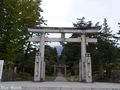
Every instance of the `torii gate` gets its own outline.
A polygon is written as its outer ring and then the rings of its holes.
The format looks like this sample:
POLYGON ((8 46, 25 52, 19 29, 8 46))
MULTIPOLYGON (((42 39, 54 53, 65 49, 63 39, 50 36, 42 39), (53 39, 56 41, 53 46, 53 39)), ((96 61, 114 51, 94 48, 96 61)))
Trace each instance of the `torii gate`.
POLYGON ((74 28, 68 27, 43 27, 31 26, 27 26, 29 32, 37 33, 41 33, 39 34, 41 35, 35 38, 29 37, 29 41, 40 42, 40 50, 36 57, 35 63, 34 80, 35 81, 44 81, 45 79, 45 70, 44 53, 44 43, 46 42, 50 42, 48 41, 53 42, 81 42, 81 60, 79 64, 79 81, 92 82, 92 76, 91 67, 91 63, 90 54, 86 54, 86 43, 97 42, 97 39, 96 38, 92 38, 86 37, 86 32, 87 34, 90 33, 97 33, 99 31, 100 27, 83 28, 76 28, 72 27, 74 28), (46 32, 47 33, 61 33, 61 38, 51 38, 45 37, 46 32), (77 33, 81 34, 81 37, 75 38, 65 38, 65 33, 77 33), (85 62, 89 62, 88 64, 85 62), (89 63, 89 67, 88 65, 89 63))

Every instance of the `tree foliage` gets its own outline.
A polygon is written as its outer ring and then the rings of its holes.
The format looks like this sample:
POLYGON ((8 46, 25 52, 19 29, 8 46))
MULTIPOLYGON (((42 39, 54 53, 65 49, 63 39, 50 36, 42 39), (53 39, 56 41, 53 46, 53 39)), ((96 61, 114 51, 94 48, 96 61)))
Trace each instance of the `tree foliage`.
POLYGON ((57 49, 49 46, 47 45, 46 44, 45 51, 45 56, 46 70, 46 74, 49 75, 53 75, 54 73, 54 65, 58 60, 58 58, 57 49))
POLYGON ((97 57, 98 55, 97 59, 99 63, 98 65, 103 65, 103 69, 108 71, 106 72, 109 73, 110 73, 110 70, 115 68, 113 66, 114 61, 115 63, 118 57, 119 59, 119 49, 116 43, 117 43, 115 39, 114 40, 115 35, 111 33, 113 32, 111 30, 107 23, 107 21, 108 20, 104 19, 104 24, 103 22, 102 28, 97 36, 98 38, 98 42, 96 48, 97 46, 96 52, 98 53, 97 57), (111 63, 111 68, 109 68, 109 67, 111 63))
MULTIPOLYGON (((86 44, 87 48, 87 53, 88 51, 91 55, 92 61, 92 66, 93 74, 94 74, 99 71, 99 74, 102 75, 103 75, 103 70, 106 70, 108 75, 110 75, 112 69, 116 69, 115 68, 117 64, 116 65, 116 60, 120 57, 119 52, 120 51, 118 46, 117 41, 115 37, 116 37, 113 33, 112 35, 112 30, 110 28, 107 23, 107 19, 104 19, 104 22, 103 22, 101 30, 96 34, 86 34, 87 37, 92 38, 97 38, 98 40, 98 42, 96 43, 88 43, 86 44)), ((78 66, 79 59, 81 59, 81 44, 79 43, 68 43, 63 45, 63 50, 61 56, 61 60, 66 61, 64 62, 69 62, 69 67, 72 67, 68 69, 75 68, 76 64, 78 66)), ((90 28, 94 26, 95 26, 99 26, 99 22, 98 22, 94 25, 93 25, 92 21, 88 21, 86 22, 84 17, 80 19, 76 19, 79 20, 75 23, 73 23, 74 27, 83 28, 90 28)), ((76 38, 82 36, 79 34, 72 34, 72 36, 70 36, 76 38)))
POLYGON ((22 57, 24 53, 24 52, 28 37, 29 37, 29 31, 28 33, 26 26, 25 28, 25 24, 34 25, 38 25, 42 23, 43 22, 43 18, 41 17, 38 9, 39 5, 38 0, 1 0, 0 5, 1 3, 0 10, 0 17, 2 21, 0 23, 0 51, 0 59, 1 59, 5 60, 5 64, 8 65, 8 64, 12 65, 14 60, 16 60, 22 57))

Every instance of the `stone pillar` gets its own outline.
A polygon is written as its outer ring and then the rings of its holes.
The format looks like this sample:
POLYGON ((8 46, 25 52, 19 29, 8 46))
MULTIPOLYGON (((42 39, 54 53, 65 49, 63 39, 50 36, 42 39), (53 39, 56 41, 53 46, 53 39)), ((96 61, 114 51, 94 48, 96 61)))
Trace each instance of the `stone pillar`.
POLYGON ((82 74, 81 81, 85 81, 85 71, 84 73, 85 69, 85 60, 86 48, 86 38, 85 33, 82 33, 81 38, 81 57, 82 67, 81 72, 82 74))
POLYGON ((41 53, 37 52, 35 58, 35 62, 34 75, 34 81, 39 81, 41 76, 40 75, 41 70, 40 72, 41 69, 40 64, 41 63, 40 58, 40 54, 41 53))
POLYGON ((45 64, 44 59, 44 51, 45 45, 44 47, 45 37, 45 33, 43 31, 41 34, 40 47, 40 51, 39 51, 41 54, 41 59, 40 57, 41 61, 41 74, 40 81, 44 81, 45 73, 45 66, 44 62, 45 64))
POLYGON ((44 68, 43 75, 43 79, 45 82, 45 70, 46 64, 45 66, 45 62, 44 60, 44 64, 43 67, 44 65, 43 70, 44 68))
POLYGON ((64 73, 66 76, 66 67, 68 66, 64 65, 65 72, 64 73))
POLYGON ((54 65, 54 75, 56 75, 56 65, 54 65))
POLYGON ((2 79, 3 70, 4 60, 0 60, 0 83, 2 79))
POLYGON ((92 77, 91 64, 91 60, 90 53, 86 53, 85 55, 86 61, 86 71, 85 69, 86 76, 85 74, 86 78, 86 82, 92 82, 92 77))
POLYGON ((79 81, 83 80, 82 79, 82 62, 80 58, 79 63, 79 81))

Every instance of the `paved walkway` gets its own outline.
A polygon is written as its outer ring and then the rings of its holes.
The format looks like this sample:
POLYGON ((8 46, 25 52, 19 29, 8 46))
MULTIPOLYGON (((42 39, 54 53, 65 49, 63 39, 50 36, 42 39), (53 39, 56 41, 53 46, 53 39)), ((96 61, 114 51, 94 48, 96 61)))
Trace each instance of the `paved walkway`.
POLYGON ((22 81, 17 81, 13 82, 0 82, 0 90, 120 90, 120 84, 118 83, 88 83, 72 82, 38 82, 22 81), (9 89, 9 88, 13 88, 14 87, 19 89, 9 89), (8 87, 8 89, 5 89, 6 86, 6 88, 8 87), (3 87, 4 89, 2 89, 3 87))
POLYGON ((88 83, 72 82, 67 82, 67 80, 59 73, 54 82, 38 82, 22 81, 6 82, 0 82, 0 90, 120 90, 120 84, 118 83, 88 83))
POLYGON ((58 74, 55 80, 53 81, 58 82, 67 82, 67 80, 63 77, 61 73, 58 73, 58 74))

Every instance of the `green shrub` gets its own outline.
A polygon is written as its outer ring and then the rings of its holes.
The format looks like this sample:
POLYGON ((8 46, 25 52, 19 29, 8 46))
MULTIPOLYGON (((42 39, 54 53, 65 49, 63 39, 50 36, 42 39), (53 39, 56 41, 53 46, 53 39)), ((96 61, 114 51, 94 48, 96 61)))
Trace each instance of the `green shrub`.
POLYGON ((33 77, 28 73, 24 72, 18 72, 20 73, 16 73, 14 77, 14 80, 19 81, 33 81, 33 77))

